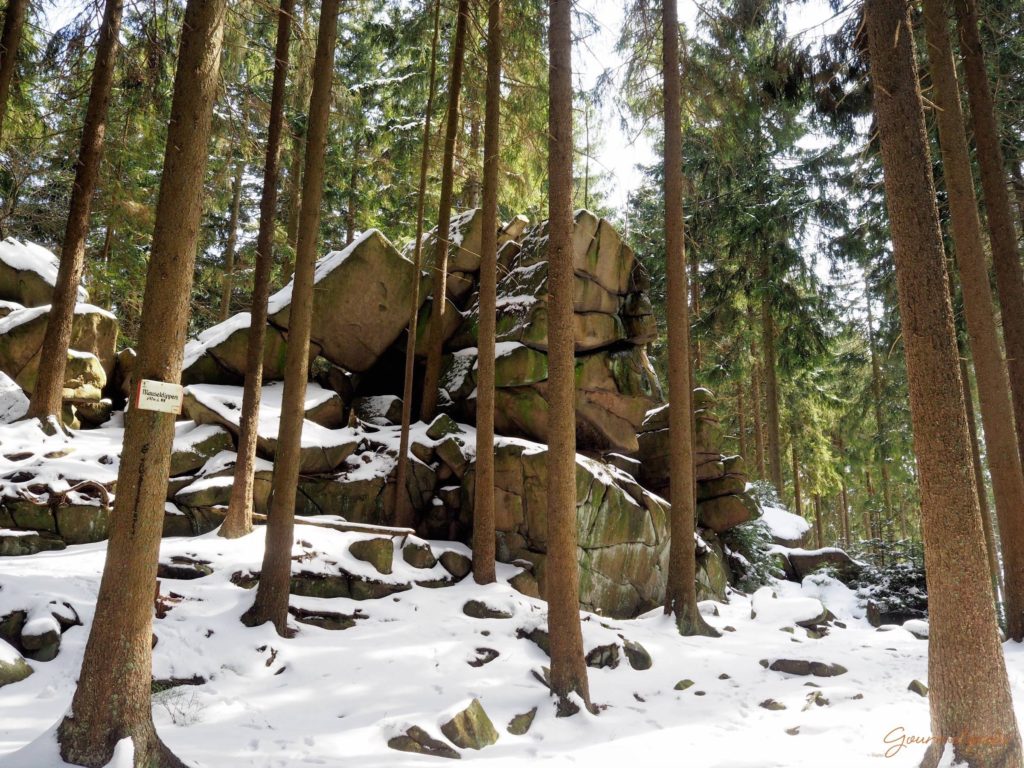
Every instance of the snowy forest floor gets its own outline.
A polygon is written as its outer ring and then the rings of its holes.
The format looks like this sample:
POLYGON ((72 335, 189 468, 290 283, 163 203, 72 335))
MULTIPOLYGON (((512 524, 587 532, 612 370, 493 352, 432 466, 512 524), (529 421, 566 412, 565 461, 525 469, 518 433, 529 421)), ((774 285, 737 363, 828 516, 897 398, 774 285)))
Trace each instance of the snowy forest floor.
MULTIPOLYGON (((912 766, 920 760, 924 746, 898 748, 900 735, 928 736, 928 700, 907 689, 914 678, 926 683, 927 643, 900 627, 871 628, 855 594, 828 576, 810 576, 800 585, 781 581, 750 596, 732 594, 728 603, 702 603, 709 622, 722 631, 722 638, 682 638, 659 610, 631 621, 581 614, 585 647, 639 642, 654 662, 649 669, 636 669, 622 652, 616 668, 590 669, 591 692, 601 714, 556 719, 552 699, 531 672, 549 661, 533 641, 516 635, 545 624, 544 603, 516 593, 506 582, 519 569, 499 564, 499 583, 480 587, 470 577, 444 589, 418 587, 376 600, 292 597, 292 607, 360 616, 343 632, 298 623, 296 637, 282 640, 269 625, 248 629, 238 621, 255 594, 230 581, 233 573, 259 569, 265 531, 261 529, 235 542, 211 535, 162 541, 161 563, 177 555, 208 562, 214 573, 196 580, 162 580, 167 614, 155 620, 154 679, 205 679, 201 685, 179 685, 154 695, 153 713, 160 735, 188 764, 208 766, 436 766, 441 758, 394 751, 387 741, 415 724, 441 739, 440 725, 477 697, 500 735, 495 744, 480 751, 461 750, 461 757, 509 767, 536 761, 552 765, 618 766, 622 765, 784 768, 802 764, 912 766), (760 660, 803 659, 841 664, 849 671, 836 677, 797 676, 764 668, 760 660), (819 640, 795 624, 820 610, 819 599, 838 620, 819 640), (512 614, 512 618, 478 619, 462 612, 470 599, 512 614), (506 732, 511 717, 538 707, 532 727, 521 737, 506 732), (477 649, 492 649, 498 656, 479 667, 469 663, 491 654, 477 649), (761 707, 771 698, 785 709, 761 707), (675 688, 684 679, 694 683, 683 691, 675 688)), ((70 704, 92 618, 106 547, 100 543, 22 557, 0 558, 0 617, 16 609, 47 616, 49 601, 70 602, 84 623, 65 632, 59 655, 51 662, 32 662, 35 674, 0 690, 0 766, 59 766, 53 729, 70 704)), ((301 525, 296 528, 296 552, 306 570, 344 569, 400 583, 433 574, 407 565, 397 549, 392 575, 382 577, 348 552, 348 544, 363 535, 301 525)), ((1024 648, 1006 647, 1011 684, 1018 695, 1018 718, 1024 713, 1024 648)), ((458 544, 438 543, 433 549, 466 549, 458 544)))

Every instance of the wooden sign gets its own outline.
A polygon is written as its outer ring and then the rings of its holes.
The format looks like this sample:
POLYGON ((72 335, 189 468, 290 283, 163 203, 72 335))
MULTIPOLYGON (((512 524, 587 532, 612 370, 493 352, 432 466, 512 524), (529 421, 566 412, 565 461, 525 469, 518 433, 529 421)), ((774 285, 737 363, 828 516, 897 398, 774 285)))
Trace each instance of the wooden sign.
POLYGON ((141 410, 145 410, 178 414, 182 413, 183 395, 182 385, 143 379, 139 383, 136 393, 135 406, 141 410))

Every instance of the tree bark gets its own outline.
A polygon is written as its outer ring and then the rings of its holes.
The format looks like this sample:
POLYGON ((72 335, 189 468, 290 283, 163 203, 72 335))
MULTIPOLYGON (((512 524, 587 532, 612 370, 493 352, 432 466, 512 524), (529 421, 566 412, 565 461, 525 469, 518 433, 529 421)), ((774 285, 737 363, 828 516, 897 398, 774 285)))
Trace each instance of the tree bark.
POLYGON ((844 546, 849 547, 851 540, 851 536, 849 514, 849 506, 847 488, 845 473, 840 472, 841 494, 840 492, 841 515, 844 546))
POLYGON ((888 464, 888 445, 882 403, 882 376, 875 345, 873 315, 871 300, 870 287, 865 277, 865 290, 868 343, 872 376, 872 395, 876 427, 876 444, 884 511, 886 520, 891 515, 892 509, 888 464))
POLYGON ((744 395, 743 394, 744 389, 742 378, 738 378, 736 382, 737 420, 738 434, 739 440, 738 442, 739 454, 745 458, 747 457, 746 425, 744 395))
POLYGON ((447 113, 438 221, 434 254, 433 298, 430 334, 421 408, 421 419, 425 422, 431 421, 436 413, 442 360, 448 257, 454 174, 455 148, 459 125, 459 103, 462 80, 466 37, 469 20, 469 0, 459 0, 455 35, 452 51, 452 67, 449 81, 447 113))
POLYGON ((406 479, 408 475, 410 431, 414 382, 415 344, 418 332, 418 316, 420 300, 420 277, 422 270, 422 252, 427 176, 430 162, 430 147, 431 125, 436 83, 436 65, 439 37, 441 5, 439 0, 435 0, 434 11, 434 27, 432 40, 427 101, 425 111, 417 203, 416 233, 413 250, 414 272, 417 278, 413 286, 413 293, 405 355, 402 418, 393 505, 395 525, 411 527, 414 521, 411 499, 406 489, 406 479))
POLYGON ((284 284, 291 280, 294 270, 294 255, 297 245, 299 225, 299 214, 301 206, 302 171, 303 157, 304 135, 294 131, 291 135, 291 142, 290 163, 288 175, 288 214, 286 224, 286 236, 291 255, 282 269, 281 279, 284 284))
POLYGON ((40 356, 37 378, 27 416, 37 418, 58 417, 61 411, 66 364, 79 285, 84 267, 86 241, 89 231, 92 198, 100 172, 104 143, 108 108, 119 45, 119 34, 124 0, 107 0, 100 29, 90 91, 61 253, 60 264, 40 356))
POLYGON ((502 0, 488 0, 487 67, 484 136, 483 192, 478 349, 477 404, 476 420, 477 440, 473 537, 473 573, 478 584, 487 584, 495 581, 495 558, 494 429, 498 202, 500 166, 500 135, 502 44, 502 0))
POLYGON ((348 198, 346 210, 346 234, 345 245, 351 244, 355 239, 358 198, 358 164, 356 160, 361 150, 360 143, 358 136, 353 143, 352 156, 352 161, 349 174, 348 187, 348 198))
POLYGON ((241 415, 239 426, 238 453, 228 511, 218 535, 235 539, 252 531, 254 478, 264 350, 273 259, 279 177, 279 161, 284 119, 284 108, 289 60, 291 25, 295 4, 294 0, 282 0, 277 13, 277 34, 263 183, 261 196, 259 229, 257 237, 253 292, 241 415))
MULTIPOLYGON (((757 477, 762 480, 766 478, 764 437, 761 410, 761 389, 760 364, 755 342, 752 337, 750 344, 751 366, 751 409, 753 417, 753 427, 755 446, 755 453, 757 477)), ((749 312, 751 331, 754 326, 752 308, 749 312)))
MULTIPOLYGON (((111 759, 116 742, 127 736, 133 739, 136 765, 182 766, 157 737, 151 714, 152 626, 153 600, 175 415, 132 408, 127 416, 109 544, 94 617, 71 710, 60 725, 58 735, 62 758, 78 765, 103 766, 111 759)), ((177 384, 180 378, 200 220, 213 103, 216 95, 226 2, 222 0, 190 0, 186 6, 142 312, 135 377, 177 384)))
POLYGON ((230 307, 234 284, 235 261, 237 241, 237 232, 240 213, 242 185, 242 179, 244 168, 244 161, 238 160, 232 184, 232 198, 228 229, 228 236, 225 249, 224 260, 224 273, 222 281, 222 292, 219 310, 219 317, 221 322, 227 320, 230 315, 230 307))
POLYGON ((914 55, 910 7, 901 0, 867 0, 865 9, 874 97, 896 270, 919 482, 930 616, 929 673, 932 744, 922 765, 936 765, 949 738, 956 739, 957 756, 973 766, 1018 766, 1024 760, 998 634, 972 466, 951 307, 924 119, 914 55))
MULTIPOLYGON (((1010 200, 997 116, 988 79, 984 54, 979 33, 976 0, 953 0, 958 28, 975 144, 989 231, 994 271, 1001 312, 1019 455, 1024 455, 1024 280, 1010 200)), ((1012 544, 1024 547, 1023 541, 1012 544)), ((1005 547, 1012 542, 1003 541, 1005 547)))
POLYGON ((310 101, 300 219, 289 323, 289 342, 286 354, 284 388, 271 495, 271 502, 263 561, 255 603, 246 615, 245 622, 251 626, 271 621, 279 635, 286 636, 294 524, 295 499, 298 480, 305 397, 308 371, 314 285, 313 281, 317 249, 324 174, 324 160, 330 111, 339 0, 322 0, 310 101))
MULTIPOLYGON (((765 300, 761 303, 763 367, 765 380, 765 394, 767 418, 767 455, 771 482, 781 498, 784 493, 781 444, 778 387, 776 369, 775 325, 770 306, 765 300)), ((770 273, 770 268, 766 268, 765 280, 770 273)))
POLYGON ((815 529, 816 545, 820 550, 824 545, 824 534, 821 505, 821 497, 816 493, 813 497, 813 506, 815 518, 815 529))
POLYGON ((577 555, 577 512, 576 483, 574 307, 572 162, 573 156, 571 0, 549 0, 549 126, 548 169, 549 187, 548 300, 549 325, 548 428, 548 481, 546 587, 551 666, 550 689, 559 700, 560 711, 569 712, 569 694, 575 692, 590 706, 589 689, 579 615, 579 577, 577 555))
POLYGON ((682 170, 681 83, 679 52, 679 26, 676 0, 664 0, 663 7, 664 186, 668 340, 669 356, 669 429, 670 439, 669 468, 671 501, 669 570, 666 585, 665 613, 673 616, 680 634, 717 636, 717 632, 705 622, 697 606, 696 587, 695 514, 695 483, 693 442, 692 371, 689 344, 690 312, 687 292, 682 170))
MULTIPOLYGON (((942 159, 966 321, 975 368, 984 437, 1003 549, 1004 582, 1006 586, 1006 615, 1008 636, 1018 641, 1024 640, 1024 515, 1024 481, 1016 437, 1008 376, 1000 348, 964 122, 944 0, 924 0, 925 24, 942 159)), ((965 403, 969 400, 970 388, 964 387, 965 403)), ((979 501, 984 492, 982 486, 978 491, 979 501)))
POLYGON ((794 513, 799 516, 803 516, 800 474, 797 444, 796 428, 791 428, 791 449, 794 503, 794 513))
POLYGON ((15 64, 29 4, 28 0, 8 0, 5 12, 3 31, 0 35, 0 147, 3 147, 4 123, 9 99, 10 89, 14 78, 15 64))

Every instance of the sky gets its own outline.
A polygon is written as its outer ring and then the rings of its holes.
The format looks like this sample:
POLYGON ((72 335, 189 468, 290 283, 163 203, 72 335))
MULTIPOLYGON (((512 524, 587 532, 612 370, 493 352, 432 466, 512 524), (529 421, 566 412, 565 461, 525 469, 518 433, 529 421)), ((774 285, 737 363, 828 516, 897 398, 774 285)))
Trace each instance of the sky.
MULTIPOLYGON (((600 126, 600 142, 591 161, 611 178, 604 186, 611 208, 624 211, 628 193, 639 187, 643 179, 636 166, 651 163, 656 159, 650 135, 638 134, 636 127, 624 128, 620 111, 612 98, 605 98, 600 118, 594 122, 600 126)), ((598 24, 598 32, 577 45, 574 54, 574 68, 578 84, 585 89, 591 88, 605 69, 611 70, 619 83, 624 69, 623 57, 616 52, 615 47, 623 24, 626 4, 625 0, 576 0, 576 6, 592 15, 598 24)), ((788 34, 812 41, 835 30, 840 23, 824 0, 810 0, 791 8, 787 15, 788 34)), ((693 34, 700 11, 699 4, 691 0, 679 0, 679 18, 689 34, 693 34)))

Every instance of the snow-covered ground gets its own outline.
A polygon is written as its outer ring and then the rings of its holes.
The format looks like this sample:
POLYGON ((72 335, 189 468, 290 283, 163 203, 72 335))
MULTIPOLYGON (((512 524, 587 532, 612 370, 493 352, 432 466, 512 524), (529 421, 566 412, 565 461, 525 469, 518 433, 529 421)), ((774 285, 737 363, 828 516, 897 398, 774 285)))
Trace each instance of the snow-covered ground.
MULTIPOLYGON (((900 735, 928 735, 928 700, 906 689, 913 679, 926 680, 926 643, 902 628, 870 628, 853 592, 828 577, 809 577, 803 584, 779 583, 752 596, 732 595, 729 604, 702 603, 708 621, 722 631, 721 639, 682 638, 658 611, 632 621, 581 614, 586 649, 610 643, 619 646, 618 667, 589 670, 592 699, 603 708, 599 714, 556 719, 551 697, 531 673, 549 662, 537 644, 516 634, 545 624, 545 604, 515 592, 506 582, 518 569, 500 564, 498 584, 478 587, 470 578, 444 589, 418 587, 377 600, 293 597, 293 607, 357 615, 353 628, 337 631, 299 623, 296 637, 282 640, 269 626, 246 628, 238 621, 255 594, 231 582, 233 572, 259 569, 264 536, 261 530, 232 542, 211 535, 162 541, 161 562, 182 555, 211 564, 213 574, 196 580, 162 580, 170 611, 155 621, 154 678, 205 678, 205 684, 176 686, 154 696, 153 714, 162 738, 189 764, 208 766, 427 766, 441 759, 388 749, 387 740, 416 724, 441 740, 440 724, 477 697, 500 733, 497 743, 480 751, 461 750, 462 758, 520 767, 528 761, 554 765, 751 767, 917 765, 923 746, 897 748, 900 735), (849 671, 836 677, 801 677, 767 669, 758 662, 782 658, 838 663, 849 671), (817 612, 819 599, 838 620, 820 640, 795 624, 817 612), (462 609, 471 598, 514 614, 506 619, 472 619, 462 609), (624 639, 642 645, 654 660, 650 669, 635 669, 622 652, 624 639), (531 730, 519 737, 505 731, 512 716, 539 708, 531 730), (487 654, 489 648, 498 656, 479 667, 469 664, 487 654), (770 698, 785 709, 762 708, 770 698)), ((99 543, 25 557, 0 558, 0 614, 67 601, 85 624, 65 632, 59 655, 51 662, 31 662, 36 672, 24 681, 0 688, 0 766, 60 766, 51 730, 69 707, 93 612, 106 545, 99 543)), ((411 568, 396 549, 392 576, 382 576, 348 552, 348 545, 361 535, 299 525, 296 550, 307 570, 343 569, 388 582, 443 576, 440 564, 429 570, 411 568)), ((1006 647, 1013 689, 1024 691, 1024 656, 1019 648, 1006 647)), ((465 551, 460 545, 434 542, 435 553, 447 548, 465 551)), ((118 760, 128 758, 130 743, 119 751, 118 760)))

